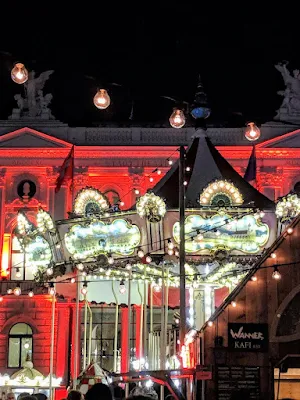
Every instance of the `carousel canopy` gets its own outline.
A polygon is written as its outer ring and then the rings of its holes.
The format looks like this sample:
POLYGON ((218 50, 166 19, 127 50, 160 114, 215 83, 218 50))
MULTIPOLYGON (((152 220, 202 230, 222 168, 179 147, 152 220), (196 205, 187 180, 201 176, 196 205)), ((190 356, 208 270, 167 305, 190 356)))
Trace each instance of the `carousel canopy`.
MULTIPOLYGON (((241 192, 244 200, 244 206, 256 207, 262 210, 274 210, 275 206, 273 202, 267 198, 241 177, 228 162, 224 159, 205 134, 203 130, 197 130, 193 141, 186 153, 186 166, 191 169, 186 175, 188 183, 186 187, 186 207, 191 208, 198 208, 200 193, 212 182, 218 180, 224 180, 233 183, 236 188, 241 192)), ((177 161, 164 177, 158 183, 153 189, 153 192, 160 197, 165 198, 168 208, 179 208, 178 186, 179 178, 179 161, 177 161)))

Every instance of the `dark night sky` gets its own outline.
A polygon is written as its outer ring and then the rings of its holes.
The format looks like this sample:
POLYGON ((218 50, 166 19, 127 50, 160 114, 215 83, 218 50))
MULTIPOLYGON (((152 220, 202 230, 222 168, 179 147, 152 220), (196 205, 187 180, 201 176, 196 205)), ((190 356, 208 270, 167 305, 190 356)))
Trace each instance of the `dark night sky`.
POLYGON ((260 123, 271 120, 282 99, 275 92, 284 88, 281 76, 274 68, 274 63, 283 60, 289 60, 291 68, 300 68, 300 58, 298 24, 292 24, 288 18, 252 18, 244 12, 229 13, 227 17, 210 13, 205 14, 194 7, 183 7, 151 6, 145 11, 132 7, 121 8, 114 2, 109 8, 96 10, 84 6, 71 16, 58 9, 48 11, 46 3, 40 3, 38 14, 29 9, 23 10, 19 14, 7 12, 0 29, 0 119, 6 119, 14 105, 13 94, 20 92, 20 87, 10 80, 10 69, 13 62, 21 61, 38 73, 50 69, 56 70, 47 83, 45 92, 52 92, 54 96, 52 110, 57 118, 72 125, 96 125, 102 122, 127 122, 130 111, 130 97, 135 97, 135 122, 166 123, 172 108, 172 103, 161 99, 158 95, 169 95, 191 102, 197 81, 197 74, 201 73, 212 110, 210 121, 241 125, 247 120, 254 119, 260 123), (107 82, 115 82, 125 85, 121 88, 111 87, 112 106, 102 113, 93 106, 92 99, 98 85, 103 86, 107 82))

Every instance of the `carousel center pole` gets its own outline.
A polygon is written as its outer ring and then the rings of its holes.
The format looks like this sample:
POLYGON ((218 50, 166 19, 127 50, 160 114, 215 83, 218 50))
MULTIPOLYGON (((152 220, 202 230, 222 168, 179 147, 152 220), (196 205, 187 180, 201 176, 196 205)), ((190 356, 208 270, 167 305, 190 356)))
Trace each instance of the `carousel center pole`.
POLYGON ((185 189, 184 182, 185 160, 185 150, 184 146, 180 146, 179 174, 179 198, 180 230, 180 252, 179 259, 180 281, 180 334, 179 336, 181 349, 184 344, 184 342, 186 331, 186 309, 185 268, 185 225, 184 227, 185 219, 185 189))

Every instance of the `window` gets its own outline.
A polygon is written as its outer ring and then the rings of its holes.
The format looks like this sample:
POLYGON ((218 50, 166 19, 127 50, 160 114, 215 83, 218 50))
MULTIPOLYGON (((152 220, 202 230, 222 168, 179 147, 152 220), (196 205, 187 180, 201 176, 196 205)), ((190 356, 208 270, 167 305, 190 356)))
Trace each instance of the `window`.
POLYGON ((24 323, 16 323, 11 329, 9 333, 8 365, 9 368, 21 368, 23 364, 26 360, 27 356, 28 355, 32 356, 32 330, 30 326, 24 323))

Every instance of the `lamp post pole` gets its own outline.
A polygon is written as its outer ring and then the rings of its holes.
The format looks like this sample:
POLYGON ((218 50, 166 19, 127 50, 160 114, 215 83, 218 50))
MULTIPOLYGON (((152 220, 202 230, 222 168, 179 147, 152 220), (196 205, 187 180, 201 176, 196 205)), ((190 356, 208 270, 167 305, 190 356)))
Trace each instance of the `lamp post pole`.
POLYGON ((180 252, 179 259, 180 281, 180 339, 180 346, 183 346, 186 330, 186 310, 185 277, 185 228, 184 224, 185 220, 185 189, 184 182, 185 160, 185 150, 184 146, 180 146, 179 174, 179 206, 180 220, 179 218, 180 226, 180 252))

